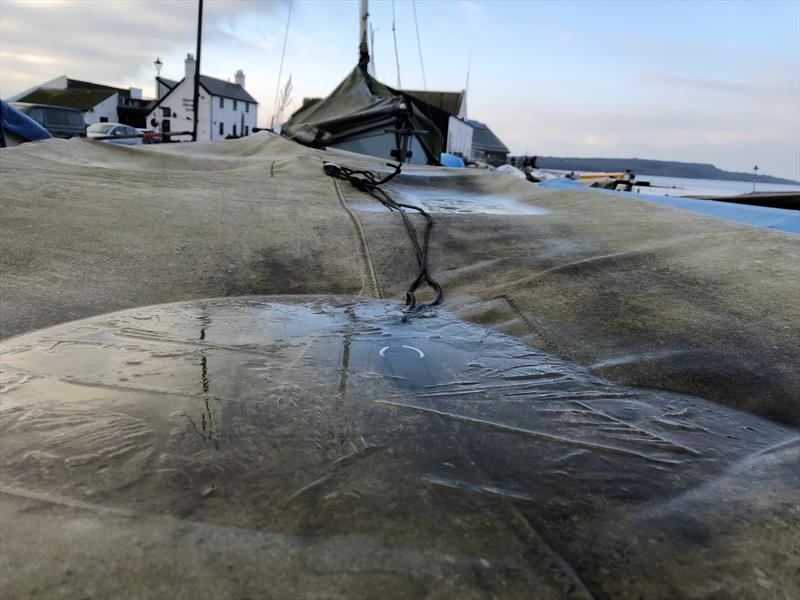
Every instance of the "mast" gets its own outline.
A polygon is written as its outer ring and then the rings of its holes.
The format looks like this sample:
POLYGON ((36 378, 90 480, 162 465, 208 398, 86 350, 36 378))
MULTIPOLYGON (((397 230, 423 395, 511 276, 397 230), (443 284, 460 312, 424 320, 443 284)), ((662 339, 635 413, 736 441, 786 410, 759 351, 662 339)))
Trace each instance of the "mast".
POLYGON ((370 59, 367 34, 368 30, 367 26, 369 13, 368 12, 368 0, 361 0, 360 5, 360 33, 359 56, 358 66, 366 76, 370 59))
POLYGON ((369 47, 374 55, 370 56, 370 60, 368 68, 368 71, 371 76, 376 77, 376 66, 375 61, 374 50, 375 32, 378 30, 373 28, 371 22, 369 25, 369 32, 370 40, 369 47))

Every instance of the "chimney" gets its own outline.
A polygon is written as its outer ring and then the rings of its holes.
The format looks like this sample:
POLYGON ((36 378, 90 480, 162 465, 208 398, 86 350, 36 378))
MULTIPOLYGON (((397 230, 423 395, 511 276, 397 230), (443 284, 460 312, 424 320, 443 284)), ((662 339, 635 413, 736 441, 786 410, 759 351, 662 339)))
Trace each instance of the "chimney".
POLYGON ((193 80, 195 72, 195 60, 192 54, 187 54, 185 61, 185 78, 188 80, 193 80))
POLYGON ((235 83, 240 86, 244 89, 245 85, 245 76, 242 70, 240 68, 235 74, 235 83))

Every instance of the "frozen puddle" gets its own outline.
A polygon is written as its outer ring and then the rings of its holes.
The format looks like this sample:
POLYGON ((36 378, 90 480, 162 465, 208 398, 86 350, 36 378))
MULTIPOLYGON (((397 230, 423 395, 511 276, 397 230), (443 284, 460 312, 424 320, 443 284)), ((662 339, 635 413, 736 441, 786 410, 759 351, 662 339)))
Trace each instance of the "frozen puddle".
MULTIPOLYGON (((375 447, 406 457, 415 477, 458 479, 478 487, 490 483, 536 496, 552 496, 553 488, 540 489, 539 476, 550 469, 573 470, 594 479, 600 468, 611 482, 620 475, 602 464, 624 466, 626 480, 635 473, 646 490, 664 468, 680 475, 685 465, 728 459, 785 438, 786 430, 761 419, 689 396, 619 386, 574 364, 530 348, 518 340, 445 315, 401 323, 395 306, 381 302, 354 305, 273 303, 265 301, 233 299, 150 307, 77 322, 10 340, 2 345, 4 379, 2 464, 4 476, 20 477, 20 483, 40 485, 28 468, 15 468, 17 458, 35 450, 51 457, 55 465, 102 464, 114 470, 106 476, 145 481, 150 476, 144 459, 158 448, 172 448, 159 462, 196 466, 200 485, 204 469, 220 470, 212 478, 246 496, 255 491, 239 472, 258 453, 288 452, 296 472, 329 468, 334 460, 375 447), (531 460, 531 473, 507 473, 503 463, 509 450, 531 460), (474 466, 462 461, 465 442, 482 448, 468 455, 474 466), (441 469, 441 463, 460 464, 457 470, 441 469), (70 435, 79 421, 84 435, 70 435)), ((58 485, 76 493, 86 472, 67 469, 58 485)), ((280 485, 291 487, 299 475, 292 473, 280 485)), ((576 481, 560 481, 576 492, 576 481)))
MULTIPOLYGON (((318 558, 326 570, 364 585, 368 574, 390 572, 423 588, 447 578, 447 590, 497 590, 524 598, 528 590, 601 583, 609 572, 628 581, 644 576, 604 551, 581 568, 580 580, 567 563, 580 564, 586 541, 613 531, 642 511, 658 509, 662 524, 636 525, 636 534, 662 540, 646 547, 658 565, 682 548, 664 548, 663 536, 686 525, 684 509, 668 502, 686 494, 726 494, 724 484, 700 487, 731 472, 733 466, 798 437, 794 430, 691 396, 621 386, 591 374, 588 370, 481 326, 465 323, 445 313, 401 323, 396 305, 380 301, 358 304, 239 298, 164 305, 122 312, 59 326, 6 341, 0 347, 3 356, 0 467, 5 492, 53 503, 56 533, 63 505, 112 514, 170 517, 183 524, 173 561, 196 551, 190 528, 208 525, 230 532, 196 534, 206 540, 216 535, 222 552, 253 544, 247 554, 262 562, 254 573, 295 569, 303 575, 318 558), (255 532, 280 532, 280 540, 252 542, 255 532), (275 557, 298 555, 306 557, 294 568, 275 557), (479 587, 472 579, 476 568, 484 573, 479 587)), ((4 534, 7 554, 24 543, 4 534)), ((124 527, 143 527, 141 519, 124 527)))
MULTIPOLYGON (((417 206, 431 213, 483 214, 488 215, 541 215, 549 213, 549 210, 506 197, 454 190, 445 188, 428 188, 395 183, 388 191, 396 201, 417 206)), ((361 211, 378 212, 388 212, 387 208, 378 201, 368 200, 348 203, 351 208, 361 211)))

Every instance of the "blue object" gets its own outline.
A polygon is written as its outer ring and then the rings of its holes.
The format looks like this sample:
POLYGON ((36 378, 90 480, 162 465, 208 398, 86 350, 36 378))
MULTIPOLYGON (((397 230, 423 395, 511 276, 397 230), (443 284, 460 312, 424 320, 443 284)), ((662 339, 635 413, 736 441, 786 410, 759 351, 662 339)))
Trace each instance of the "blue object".
POLYGON ((445 167, 458 168, 464 168, 465 164, 462 158, 458 156, 452 154, 446 153, 440 153, 440 161, 441 165, 445 167))
POLYGON ((12 133, 22 138, 27 141, 34 141, 48 139, 52 137, 48 131, 33 119, 7 103, 6 101, 0 100, 0 127, 3 131, 12 133))
POLYGON ((774 229, 800 235, 800 211, 710 200, 693 199, 625 192, 588 187, 568 178, 560 178, 542 181, 539 186, 552 189, 579 189, 585 191, 608 193, 633 199, 649 201, 739 222, 761 227, 774 229))

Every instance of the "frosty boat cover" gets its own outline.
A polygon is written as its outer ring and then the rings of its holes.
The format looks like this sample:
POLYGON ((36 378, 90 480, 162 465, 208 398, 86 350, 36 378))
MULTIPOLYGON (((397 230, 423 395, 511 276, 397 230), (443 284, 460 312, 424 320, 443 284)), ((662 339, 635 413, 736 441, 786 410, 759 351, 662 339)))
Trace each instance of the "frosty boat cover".
POLYGON ((418 133, 413 133, 411 162, 419 164, 437 164, 440 153, 444 150, 442 134, 428 116, 424 114, 422 104, 390 88, 356 67, 329 96, 298 111, 283 126, 284 135, 303 144, 319 147, 332 146, 391 159, 389 151, 397 146, 395 133, 386 133, 386 129, 395 129, 399 119, 407 116, 410 127, 418 133))
POLYGON ((401 320, 403 294, 418 268, 402 219, 359 189, 325 174, 323 162, 388 174, 386 160, 309 147, 264 132, 240 140, 131 147, 52 139, 0 151, 3 191, 0 197, 0 598, 102 597, 327 598, 799 598, 800 390, 800 237, 639 199, 576 189, 552 190, 501 173, 411 165, 384 187, 397 201, 424 206, 434 218, 429 257, 431 274, 444 286, 445 304, 424 317, 401 320))

